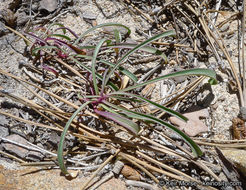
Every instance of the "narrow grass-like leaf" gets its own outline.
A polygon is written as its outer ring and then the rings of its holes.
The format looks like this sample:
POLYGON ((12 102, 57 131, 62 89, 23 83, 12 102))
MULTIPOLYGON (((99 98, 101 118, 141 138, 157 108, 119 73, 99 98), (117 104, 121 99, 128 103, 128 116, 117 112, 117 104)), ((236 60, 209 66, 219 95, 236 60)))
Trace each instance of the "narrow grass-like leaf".
MULTIPOLYGON (((115 92, 111 94, 124 95, 137 98, 143 101, 153 105, 157 107, 163 111, 168 113, 173 116, 174 116, 184 121, 185 121, 189 120, 181 114, 175 111, 163 106, 148 99, 138 95, 130 93, 120 92, 115 92)), ((113 95, 112 97, 114 97, 113 95)))
MULTIPOLYGON (((92 71, 90 70, 92 69, 88 67, 84 64, 80 63, 80 61, 79 61, 72 56, 68 57, 73 61, 79 65, 87 71, 91 73, 92 71)), ((120 89, 114 84, 115 83, 110 82, 108 84, 112 89, 116 91, 120 89)), ((101 74, 96 73, 96 77, 100 80, 102 81, 103 80, 103 76, 99 75, 101 74)))
MULTIPOLYGON (((114 33, 116 44, 119 44, 121 41, 121 35, 119 31, 120 30, 115 29, 114 32, 114 33)), ((119 48, 115 48, 116 55, 118 56, 119 54, 119 48)))
POLYGON ((62 29, 64 32, 64 30, 68 30, 74 37, 78 38, 77 34, 69 28, 67 27, 60 27, 54 30, 57 31, 62 29))
POLYGON ((91 103, 91 101, 87 101, 89 102, 86 102, 75 111, 66 124, 61 135, 60 141, 58 145, 58 160, 59 166, 61 170, 64 174, 68 174, 70 175, 66 168, 65 164, 64 163, 63 152, 65 137, 68 130, 72 122, 77 115, 90 103, 91 103))
POLYGON ((47 32, 50 31, 51 28, 56 25, 60 27, 64 28, 63 30, 62 28, 63 34, 66 34, 66 30, 64 25, 60 23, 53 23, 49 25, 45 33, 45 34, 49 33, 47 32))
POLYGON ((99 93, 98 86, 97 87, 96 72, 96 66, 97 56, 101 47, 103 44, 104 43, 108 40, 105 39, 102 39, 97 45, 94 51, 92 61, 92 74, 93 84, 96 95, 100 94, 99 93))
POLYGON ((125 113, 130 117, 147 121, 151 121, 151 122, 159 124, 167 127, 182 137, 191 147, 192 151, 195 157, 200 156, 203 154, 201 150, 197 144, 189 137, 184 133, 178 129, 174 126, 155 117, 151 115, 147 114, 145 114, 137 112, 120 107, 110 103, 106 101, 103 101, 103 103, 109 106, 119 110, 125 113))
POLYGON ((114 33, 116 44, 119 44, 120 43, 122 39, 121 34, 119 31, 120 30, 115 29, 114 32, 114 33))
POLYGON ((131 31, 129 28, 124 25, 117 23, 103 23, 105 24, 101 24, 91 28, 82 34, 74 43, 74 45, 78 44, 79 42, 83 37, 96 29, 104 27, 113 26, 121 27, 125 28, 128 32, 128 35, 130 35, 131 31))
POLYGON ((104 71, 102 83, 101 91, 100 95, 103 96, 104 91, 105 87, 105 79, 107 75, 108 71, 108 69, 107 69, 104 71))
POLYGON ((65 35, 59 34, 49 34, 48 37, 53 36, 63 38, 69 41, 71 41, 71 38, 65 35))
MULTIPOLYGON (((150 53, 157 55, 158 55, 166 62, 167 62, 167 58, 165 54, 161 51, 153 47, 149 46, 146 46, 142 47, 138 50, 150 53)), ((119 48, 123 49, 124 48, 131 49, 135 48, 138 44, 120 43, 122 44, 110 45, 106 46, 112 48, 119 48)), ((106 47, 102 47, 102 49, 104 48, 106 47)))
POLYGON ((32 50, 32 55, 36 55, 36 52, 41 51, 39 50, 52 49, 58 49, 58 47, 56 46, 43 46, 35 48, 32 50))
POLYGON ((30 33, 26 33, 26 31, 24 34, 29 36, 33 38, 38 42, 42 43, 43 45, 47 44, 47 42, 41 38, 32 33, 28 32, 30 33))
MULTIPOLYGON (((119 67, 118 71, 119 69, 119 71, 127 76, 135 82, 137 82, 138 78, 132 73, 128 70, 122 67, 119 67)), ((108 61, 98 58, 97 57, 98 62, 99 60, 100 62, 105 64, 111 67, 115 67, 113 66, 116 65, 108 61)), ((86 55, 82 55, 79 54, 75 56, 77 57, 81 57, 87 59, 92 60, 93 57, 91 56, 86 55)))
POLYGON ((129 56, 141 48, 154 41, 167 36, 175 35, 175 32, 172 30, 168 31, 167 31, 150 38, 136 46, 136 47, 132 49, 123 56, 117 63, 118 64, 115 64, 114 68, 111 70, 106 79, 106 83, 108 82, 111 76, 114 72, 127 58, 129 56))
POLYGON ((138 102, 139 103, 144 102, 135 98, 126 97, 122 96, 113 95, 109 97, 114 98, 115 98, 115 99, 124 101, 129 102, 129 101, 132 102, 138 102))
POLYGON ((119 91, 124 92, 129 91, 137 88, 142 87, 146 85, 166 79, 171 78, 182 76, 198 75, 199 76, 206 76, 211 78, 215 80, 213 81, 216 81, 216 75, 215 71, 209 69, 205 69, 200 68, 196 69, 193 69, 181 71, 173 73, 172 73, 162 76, 156 78, 151 80, 149 80, 145 82, 131 86, 128 87, 119 91))
POLYGON ((218 84, 218 81, 216 79, 212 78, 210 78, 208 82, 210 83, 208 84, 214 85, 218 84))
MULTIPOLYGON (((131 49, 135 48, 138 44, 125 43, 121 43, 119 44, 110 44, 106 46, 102 46, 101 50, 104 50, 110 48, 116 48, 127 49, 131 49)), ((150 53, 157 55, 158 55, 165 60, 167 59, 165 54, 161 51, 156 48, 146 45, 147 46, 140 47, 138 51, 142 51, 150 53)), ((95 46, 81 46, 78 48, 83 49, 95 49, 95 46)))
POLYGON ((138 134, 136 133, 138 133, 140 129, 138 125, 132 121, 126 118, 119 114, 105 111, 95 110, 95 114, 96 112, 97 114, 102 116, 108 119, 110 119, 127 129, 136 135, 138 134))

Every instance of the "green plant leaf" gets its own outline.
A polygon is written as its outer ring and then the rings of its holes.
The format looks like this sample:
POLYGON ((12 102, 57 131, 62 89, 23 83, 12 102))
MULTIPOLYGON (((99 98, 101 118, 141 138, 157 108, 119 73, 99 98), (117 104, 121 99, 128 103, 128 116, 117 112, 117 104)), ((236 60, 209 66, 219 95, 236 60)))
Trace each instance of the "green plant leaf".
POLYGON ((74 45, 78 44, 81 39, 86 35, 95 30, 99 28, 110 26, 113 26, 122 27, 126 29, 127 29, 128 33, 129 36, 131 32, 131 30, 129 28, 124 25, 117 23, 103 23, 105 24, 101 24, 91 28, 85 32, 75 41, 73 45, 74 45))
POLYGON ((216 79, 212 78, 210 78, 208 82, 209 82, 210 85, 214 85, 218 84, 218 81, 216 79))
POLYGON ((71 38, 65 35, 59 34, 50 34, 46 37, 50 37, 53 36, 63 38, 69 41, 71 41, 71 38))
MULTIPOLYGON (((149 46, 146 45, 146 46, 141 47, 139 50, 150 53, 157 55, 159 55, 165 62, 166 64, 167 62, 167 58, 165 54, 161 51, 153 47, 149 46)), ((112 48, 123 48, 121 49, 126 48, 131 49, 135 48, 138 44, 120 43, 122 44, 110 45, 106 46, 112 48)), ((104 48, 103 46, 102 48, 104 48)))
POLYGON ((147 114, 145 114, 137 112, 120 107, 110 103, 106 101, 103 101, 103 103, 109 106, 119 110, 125 113, 130 117, 147 121, 151 121, 151 122, 165 126, 173 131, 182 137, 182 139, 190 145, 193 153, 195 157, 201 156, 203 154, 201 150, 197 144, 189 137, 184 133, 178 129, 174 126, 155 117, 151 115, 147 114))
MULTIPOLYGON (((50 29, 54 26, 56 25, 61 27, 65 27, 63 24, 59 23, 53 23, 49 25, 45 33, 46 35, 50 29)), ((64 34, 66 34, 66 30, 64 29, 62 30, 64 34)))
MULTIPOLYGON (((128 70, 122 67, 119 67, 119 71, 127 76, 135 82, 137 82, 138 78, 132 73, 128 70)), ((107 65, 111 67, 115 67, 113 66, 116 65, 108 61, 98 58, 97 57, 97 61, 98 61, 107 65)), ((80 57, 91 60, 93 58, 92 56, 84 55, 77 54, 76 57, 80 57)))
MULTIPOLYGON (((139 51, 142 51, 150 53, 157 55, 158 55, 163 59, 164 59, 165 62, 167 62, 167 59, 165 54, 161 51, 153 47, 147 45, 142 47, 141 48, 140 46, 139 51)), ((106 46, 102 46, 102 50, 109 48, 119 48, 124 49, 124 48, 128 49, 132 49, 136 47, 138 44, 122 43, 118 44, 110 44, 106 46)), ((83 49, 93 49, 96 47, 94 46, 81 46, 78 48, 83 49)))
MULTIPOLYGON (((179 113, 173 110, 163 106, 150 100, 138 95, 130 93, 121 92, 119 91, 120 92, 115 92, 110 94, 110 96, 114 94, 120 95, 124 95, 137 98, 143 101, 153 105, 158 108, 165 112, 169 113, 169 114, 178 118, 184 121, 187 121, 188 119, 186 117, 179 113)), ((113 95, 112 97, 114 97, 113 95)))
POLYGON ((161 76, 151 80, 149 80, 145 82, 131 86, 128 87, 119 91, 124 92, 129 91, 137 88, 142 87, 146 85, 166 79, 171 78, 182 76, 199 75, 197 76, 203 75, 201 76, 206 76, 212 78, 215 82, 216 80, 216 75, 215 71, 209 69, 205 69, 199 68, 197 69, 193 69, 181 71, 173 73, 168 74, 163 76, 161 76))
POLYGON ((105 39, 102 39, 97 45, 94 51, 92 61, 92 74, 93 84, 96 95, 100 94, 99 93, 98 86, 97 87, 96 72, 96 66, 97 56, 101 47, 103 44, 104 43, 108 40, 105 39))
POLYGON ((143 42, 138 45, 125 54, 122 58, 118 60, 117 64, 115 64, 114 68, 110 71, 105 81, 106 81, 106 85, 109 80, 109 79, 114 72, 127 58, 129 56, 141 48, 154 41, 167 36, 175 35, 175 32, 172 30, 168 31, 167 31, 150 38, 143 42))
POLYGON ((66 174, 70 175, 66 168, 66 167, 64 163, 63 152, 65 137, 68 130, 71 124, 74 119, 87 105, 91 103, 91 101, 87 101, 89 102, 86 102, 77 109, 70 118, 66 124, 61 135, 60 141, 58 145, 58 163, 61 170, 64 174, 66 174))
POLYGON ((120 30, 115 29, 114 32, 115 39, 117 44, 119 44, 120 43, 122 39, 121 34, 119 31, 120 30))
POLYGON ((122 126, 136 135, 137 135, 138 131, 139 133, 140 128, 137 124, 132 121, 133 120, 128 119, 117 113, 113 110, 104 105, 100 105, 110 112, 105 111, 95 110, 95 114, 96 112, 97 114, 102 116, 108 119, 110 119, 122 126))
POLYGON ((37 52, 44 49, 58 49, 58 47, 56 46, 43 46, 35 48, 32 50, 32 55, 36 56, 37 55, 36 52, 37 52))
MULTIPOLYGON (((88 67, 84 64, 80 63, 80 61, 79 61, 72 56, 69 56, 69 58, 73 61, 78 64, 87 71, 91 73, 92 72, 91 68, 88 67)), ((115 83, 110 82, 108 83, 111 88, 116 91, 120 89, 114 84, 115 83)), ((95 73, 96 77, 100 80, 103 81, 103 76, 99 75, 101 74, 95 73)))

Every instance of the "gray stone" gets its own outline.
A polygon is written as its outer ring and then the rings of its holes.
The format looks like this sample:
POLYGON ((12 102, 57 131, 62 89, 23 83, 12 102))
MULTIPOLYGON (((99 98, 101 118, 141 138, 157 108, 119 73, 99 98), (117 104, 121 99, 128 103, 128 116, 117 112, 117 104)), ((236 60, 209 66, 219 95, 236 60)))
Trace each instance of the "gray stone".
POLYGON ((14 13, 14 12, 9 9, 0 9, 0 19, 4 21, 6 25, 10 26, 11 27, 15 27, 16 25, 16 17, 14 13))
MULTIPOLYGON (((21 158, 25 158, 27 155, 29 151, 29 150, 22 147, 16 145, 9 142, 3 142, 2 145, 4 149, 10 153, 14 154, 21 158)), ((27 140, 20 136, 15 134, 11 135, 5 138, 7 139, 24 145, 28 145, 27 142, 27 140)))
POLYGON ((18 12, 17 15, 17 26, 21 26, 26 24, 27 23, 29 19, 28 15, 24 12, 18 12))
POLYGON ((9 1, 8 9, 9 8, 11 10, 15 10, 21 5, 22 1, 23 0, 11 0, 13 1, 9 1))
POLYGON ((228 149, 230 150, 221 150, 225 157, 232 162, 243 175, 246 176, 246 150, 232 149, 228 149))
POLYGON ((7 32, 7 30, 2 22, 0 22, 0 37, 6 34, 7 32))
POLYGON ((5 137, 9 135, 9 131, 7 127, 3 126, 0 125, 0 137, 5 137))
POLYGON ((243 120, 246 120, 246 107, 240 107, 240 113, 243 120))
MULTIPOLYGON (((3 148, 8 152, 17 156, 23 159, 25 159, 33 161, 38 161, 43 159, 44 155, 41 153, 37 151, 29 150, 26 148, 13 144, 9 142, 4 141, 2 144, 3 148)), ((13 141, 22 145, 24 145, 30 147, 27 140, 19 135, 13 134, 14 135, 7 136, 6 139, 13 141)))
POLYGON ((97 17, 94 13, 90 12, 84 12, 82 15, 83 18, 86 19, 95 20, 97 17))
POLYGON ((58 4, 57 0, 41 0, 40 3, 40 8, 39 8, 40 10, 44 9, 48 11, 48 12, 52 12, 56 10, 58 5, 58 4))
POLYGON ((222 26, 219 30, 221 31, 219 32, 225 32, 229 30, 230 25, 231 24, 227 23, 223 25, 222 26))
POLYGON ((0 125, 4 125, 8 124, 8 121, 4 115, 0 115, 0 125))

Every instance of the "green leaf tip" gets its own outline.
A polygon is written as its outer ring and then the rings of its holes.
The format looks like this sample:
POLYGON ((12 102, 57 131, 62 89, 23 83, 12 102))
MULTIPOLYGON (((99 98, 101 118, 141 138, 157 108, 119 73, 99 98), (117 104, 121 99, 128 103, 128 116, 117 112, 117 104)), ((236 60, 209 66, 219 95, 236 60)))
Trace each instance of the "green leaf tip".
POLYGON ((218 81, 216 79, 212 78, 211 77, 208 81, 208 82, 210 85, 214 85, 218 84, 218 81))

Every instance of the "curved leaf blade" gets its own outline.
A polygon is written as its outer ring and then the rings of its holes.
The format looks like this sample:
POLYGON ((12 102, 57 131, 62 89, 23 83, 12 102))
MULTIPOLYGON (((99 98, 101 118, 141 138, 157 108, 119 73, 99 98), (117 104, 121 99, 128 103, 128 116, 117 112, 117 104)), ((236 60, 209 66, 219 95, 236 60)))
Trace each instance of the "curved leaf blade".
MULTIPOLYGON (((132 73, 128 70, 122 67, 119 67, 119 71, 127 76, 135 82, 137 82, 138 78, 132 73)), ((108 61, 98 58, 97 59, 97 60, 111 67, 115 67, 113 66, 116 65, 108 61)), ((76 57, 80 57, 91 60, 93 57, 91 56, 86 55, 82 55, 78 54, 77 56, 76 54, 76 57)))
POLYGON ((169 113, 169 114, 178 118, 184 121, 187 121, 188 119, 186 117, 179 113, 173 110, 161 105, 150 100, 141 96, 135 94, 122 92, 116 92, 111 94, 124 95, 134 97, 148 103, 153 105, 163 111, 169 113))
POLYGON ((84 36, 93 31, 96 29, 109 26, 114 26, 121 27, 127 29, 128 33, 129 36, 131 32, 131 31, 127 26, 117 23, 103 23, 105 24, 101 24, 91 28, 85 32, 75 41, 73 45, 79 44, 78 43, 84 36))
POLYGON ((90 103, 92 102, 89 101, 87 102, 86 102, 77 109, 70 118, 67 122, 65 126, 61 135, 60 141, 58 145, 58 163, 61 170, 64 174, 70 175, 66 168, 65 164, 64 163, 63 152, 65 137, 68 130, 71 124, 74 119, 79 113, 80 112, 90 103))
POLYGON ((119 91, 124 92, 132 90, 137 88, 142 87, 146 85, 166 79, 171 78, 182 76, 196 75, 199 76, 206 76, 211 78, 215 80, 213 81, 216 81, 216 75, 215 71, 209 69, 205 69, 200 68, 196 69, 193 69, 182 71, 177 72, 168 74, 163 76, 158 77, 154 79, 146 81, 147 82, 142 83, 127 87, 127 88, 121 90, 119 91))
POLYGON ((103 103, 116 109, 120 110, 125 113, 130 117, 143 120, 154 122, 154 123, 159 124, 165 126, 173 131, 182 137, 182 139, 189 144, 195 157, 201 156, 203 154, 201 150, 197 144, 189 137, 184 133, 178 129, 174 126, 155 117, 154 116, 141 113, 130 110, 117 106, 106 101, 103 102, 103 103))
MULTIPOLYGON (((144 46, 139 49, 139 50, 154 54, 160 56, 165 62, 165 63, 167 62, 167 58, 165 54, 159 50, 153 47, 149 46, 144 46)), ((122 43, 120 44, 113 45, 109 45, 106 47, 115 48, 120 48, 124 49, 122 48, 132 49, 138 45, 139 44, 130 44, 126 43, 122 43)))
MULTIPOLYGON (((72 56, 68 57, 73 61, 78 64, 87 71, 91 73, 92 71, 90 70, 92 69, 83 64, 72 56)), ((114 90, 116 91, 120 89, 114 84, 115 83, 110 82, 109 81, 109 86, 114 90)), ((103 76, 102 76, 97 73, 96 72, 96 76, 99 80, 103 81, 103 76)))
POLYGON ((65 35, 59 34, 50 34, 46 37, 52 37, 53 36, 63 38, 69 41, 71 41, 71 38, 65 35))
MULTIPOLYGON (((95 113, 97 113, 97 114, 102 116, 108 119, 110 119, 122 126, 136 135, 140 131, 140 127, 135 123, 131 120, 126 118, 110 109, 111 108, 106 108, 107 109, 111 112, 96 110, 95 109, 95 113)), ((105 108, 105 106, 103 107, 105 108)))
POLYGON ((100 94, 99 93, 98 86, 97 87, 96 72, 96 66, 97 56, 101 47, 103 44, 104 43, 108 40, 104 39, 101 39, 103 40, 99 40, 101 41, 97 44, 93 54, 92 63, 92 76, 93 84, 96 95, 100 94))
POLYGON ((58 47, 56 46, 50 46, 46 45, 48 46, 43 46, 35 48, 32 50, 32 55, 36 55, 36 52, 41 51, 39 50, 50 49, 58 49, 58 47))
POLYGON ((172 30, 168 31, 167 31, 152 37, 141 43, 132 49, 128 52, 119 60, 118 60, 117 64, 115 64, 114 68, 111 70, 107 77, 105 81, 106 83, 110 80, 109 79, 114 72, 120 65, 121 64, 126 60, 128 56, 129 56, 135 52, 142 47, 143 47, 152 42, 161 38, 168 36, 175 35, 175 32, 172 30))

